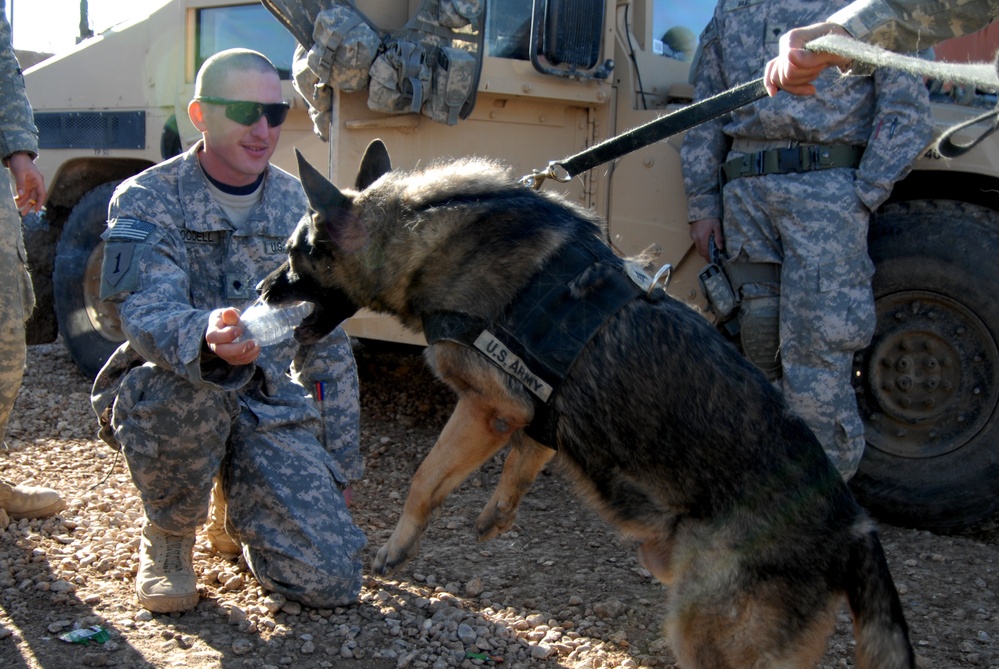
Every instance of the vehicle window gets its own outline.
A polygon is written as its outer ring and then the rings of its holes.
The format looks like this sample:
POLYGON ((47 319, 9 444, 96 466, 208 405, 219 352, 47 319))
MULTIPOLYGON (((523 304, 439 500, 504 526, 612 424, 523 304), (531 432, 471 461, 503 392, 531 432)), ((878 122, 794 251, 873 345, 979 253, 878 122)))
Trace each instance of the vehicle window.
POLYGON ((489 55, 495 57, 525 60, 529 59, 530 24, 533 4, 533 0, 493 0, 488 4, 486 27, 486 37, 489 55))
POLYGON ((283 79, 291 79, 291 68, 296 40, 261 3, 256 4, 199 9, 197 13, 197 35, 196 70, 210 56, 224 49, 242 47, 260 51, 274 63, 283 79))
POLYGON ((711 19, 716 3, 712 0, 655 0, 653 7, 653 51, 663 56, 689 62, 693 57, 701 33, 711 19))

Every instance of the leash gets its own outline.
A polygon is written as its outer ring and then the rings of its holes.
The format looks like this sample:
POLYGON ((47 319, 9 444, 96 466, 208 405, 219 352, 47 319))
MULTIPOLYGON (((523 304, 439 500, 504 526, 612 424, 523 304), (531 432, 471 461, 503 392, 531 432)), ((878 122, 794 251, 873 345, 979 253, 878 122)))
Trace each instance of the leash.
POLYGON ((574 177, 599 165, 622 157, 631 152, 693 127, 746 105, 767 95, 762 77, 688 106, 644 124, 593 146, 573 156, 550 162, 547 167, 521 178, 520 183, 536 190, 549 178, 559 182, 568 182, 574 177))
MULTIPOLYGON (((876 46, 866 44, 840 35, 828 35, 812 41, 805 46, 811 50, 828 52, 876 67, 885 67, 899 70, 918 76, 925 76, 971 87, 988 92, 999 92, 999 73, 993 63, 950 63, 931 61, 922 58, 895 53, 876 46)), ((999 129, 999 107, 952 126, 944 131, 938 139, 935 148, 942 157, 953 158, 962 155, 999 129), (991 121, 991 126, 970 142, 961 145, 954 141, 954 134, 970 126, 991 121)))
POLYGON ((999 76, 993 63, 952 63, 932 61, 916 56, 910 56, 893 52, 840 35, 827 35, 811 41, 805 47, 810 50, 826 52, 879 68, 885 67, 903 71, 916 75, 924 76, 979 88, 989 92, 999 92, 999 76))
MULTIPOLYGON (((627 154, 758 100, 767 95, 762 78, 739 86, 646 123, 567 158, 549 162, 547 166, 521 178, 519 183, 538 190, 547 178, 563 183, 599 165, 622 157, 627 154)), ((825 51, 876 67, 888 67, 919 75, 932 77, 991 91, 999 91, 999 76, 991 63, 958 64, 937 62, 895 53, 842 36, 828 35, 809 42, 807 49, 825 51)), ((953 127, 943 133, 937 143, 937 150, 943 157, 953 157, 963 154, 999 128, 998 111, 991 111, 953 127), (951 136, 966 126, 993 119, 993 127, 970 143, 962 145, 956 144, 951 136)))

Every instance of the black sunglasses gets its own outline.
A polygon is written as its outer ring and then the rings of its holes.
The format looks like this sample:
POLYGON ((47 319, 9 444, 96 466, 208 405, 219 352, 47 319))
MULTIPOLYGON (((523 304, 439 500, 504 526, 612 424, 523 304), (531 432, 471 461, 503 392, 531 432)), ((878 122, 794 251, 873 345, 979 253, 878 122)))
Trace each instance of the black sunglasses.
POLYGON ((249 101, 238 101, 212 97, 198 97, 194 100, 207 103, 224 106, 226 117, 244 126, 250 126, 257 122, 264 115, 270 127, 278 127, 285 121, 290 108, 289 104, 285 102, 277 103, 264 103, 249 101))

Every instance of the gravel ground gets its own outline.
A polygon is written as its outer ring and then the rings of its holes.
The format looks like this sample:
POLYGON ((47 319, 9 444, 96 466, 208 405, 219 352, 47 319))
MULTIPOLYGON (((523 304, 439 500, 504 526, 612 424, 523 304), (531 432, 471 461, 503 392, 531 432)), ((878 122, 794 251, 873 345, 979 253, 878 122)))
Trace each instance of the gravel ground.
MULTIPOLYGON (((0 668, 52 669, 107 666, 205 669, 217 667, 432 668, 487 666, 522 667, 673 667, 673 657, 658 628, 664 591, 637 562, 634 543, 623 540, 580 504, 559 477, 543 474, 526 500, 513 531, 485 544, 475 543, 473 524, 498 476, 500 460, 489 463, 453 494, 425 536, 421 554, 394 579, 368 577, 358 605, 330 610, 314 610, 264 593, 242 564, 217 558, 200 534, 194 561, 203 587, 200 605, 187 614, 153 615, 135 605, 133 587, 141 508, 121 459, 94 436, 95 422, 88 405, 88 385, 58 343, 30 348, 27 374, 8 432, 9 452, 0 455, 0 475, 12 481, 58 487, 69 503, 63 514, 41 521, 0 522, 0 668), (94 624, 107 629, 111 640, 88 646, 63 642, 58 635, 94 624)), ((920 667, 999 667, 998 537, 947 537, 883 526, 883 541, 911 628, 920 667)), ((453 397, 427 373, 415 349, 358 348, 362 386, 362 447, 367 459, 366 479, 355 486, 355 517, 370 539, 365 558, 368 565, 397 520, 410 478, 446 420, 453 397)), ((822 667, 852 667, 853 640, 848 616, 843 612, 822 667)))

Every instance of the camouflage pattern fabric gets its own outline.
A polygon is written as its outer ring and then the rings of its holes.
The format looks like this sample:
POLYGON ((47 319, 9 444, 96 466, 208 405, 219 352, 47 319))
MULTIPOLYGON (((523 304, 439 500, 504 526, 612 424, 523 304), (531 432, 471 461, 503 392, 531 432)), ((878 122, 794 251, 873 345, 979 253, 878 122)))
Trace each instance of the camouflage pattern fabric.
POLYGON ((308 112, 313 124, 314 133, 324 142, 328 142, 332 115, 333 89, 324 82, 313 72, 308 63, 308 51, 301 45, 296 45, 292 66, 292 85, 308 104, 308 112))
POLYGON ((315 43, 308 53, 308 66, 321 82, 325 82, 343 92, 355 92, 364 90, 368 86, 369 72, 381 46, 381 39, 377 32, 368 24, 362 14, 353 7, 338 5, 321 12, 317 17, 314 35, 315 43))
POLYGON ((483 13, 483 5, 486 0, 440 0, 438 19, 442 25, 452 29, 459 29, 471 24, 473 30, 480 30, 479 20, 483 13))
POLYGON ((895 0, 859 0, 829 16, 828 20, 842 26, 857 39, 896 51, 907 52, 925 49, 945 39, 963 35, 979 30, 999 18, 999 0, 895 0))
MULTIPOLYGON (((13 180, 5 169, 0 171, 0 242, 0 361, 0 445, 4 439, 8 420, 21 384, 26 356, 26 348, 24 324, 34 307, 34 296, 26 266, 26 257, 21 228, 21 219, 14 202, 13 180)), ((0 0, 0 104, 0 155, 5 166, 10 154, 21 151, 38 154, 37 135, 20 68, 13 50, 11 28, 6 18, 5 0, 0 0)))
POLYGON ((102 281, 102 297, 117 303, 128 342, 114 354, 96 379, 91 401, 99 417, 113 401, 111 427, 142 498, 147 519, 166 531, 189 533, 205 521, 213 478, 220 473, 227 500, 227 525, 233 528, 253 573, 265 587, 312 606, 329 607, 353 601, 359 593, 364 535, 351 519, 340 490, 364 472, 359 449, 358 380, 348 337, 339 328, 315 345, 302 347, 292 339, 264 348, 255 364, 232 368, 203 347, 210 311, 228 306, 244 309, 255 301, 255 285, 285 260, 284 243, 307 206, 297 179, 270 165, 265 175, 262 199, 245 223, 235 230, 210 194, 197 157, 201 142, 187 152, 120 184, 111 200, 102 281))
MULTIPOLYGON (((743 310, 755 299, 779 297, 780 353, 783 375, 779 382, 790 405, 803 417, 846 479, 856 471, 865 443, 850 378, 853 353, 867 344, 875 326, 870 282, 873 268, 865 247, 869 214, 888 198, 894 182, 904 176, 933 135, 927 94, 919 78, 894 71, 878 71, 868 77, 844 77, 828 69, 816 82, 818 93, 810 97, 783 95, 764 99, 690 130, 684 140, 682 158, 689 219, 723 218, 726 255, 735 263, 772 263, 781 266, 781 284, 753 283, 742 285, 743 310), (867 145, 859 168, 748 177, 732 180, 722 190, 717 176, 724 161, 763 150, 799 145, 867 145)), ((701 51, 691 72, 698 100, 762 76, 766 61, 777 55, 779 36, 788 29, 820 21, 843 2, 820 4, 803 0, 722 0, 701 38, 701 51)))

